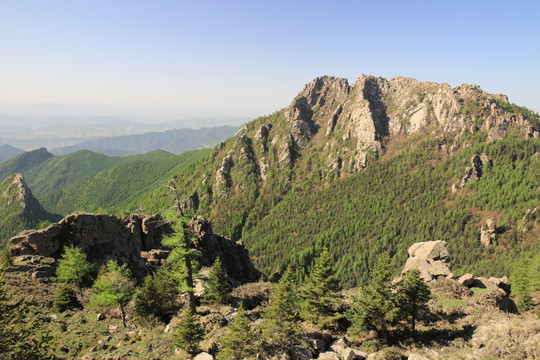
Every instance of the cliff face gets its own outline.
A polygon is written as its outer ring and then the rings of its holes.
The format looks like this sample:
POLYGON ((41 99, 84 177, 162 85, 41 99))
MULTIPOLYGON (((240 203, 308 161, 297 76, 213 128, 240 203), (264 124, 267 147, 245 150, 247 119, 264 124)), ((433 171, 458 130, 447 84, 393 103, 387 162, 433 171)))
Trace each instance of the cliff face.
MULTIPOLYGON (((61 255, 65 246, 77 246, 87 255, 88 260, 92 262, 98 267, 110 260, 115 260, 122 264, 127 264, 135 276, 140 279, 148 272, 149 268, 141 256, 141 251, 147 252, 161 247, 162 238, 172 233, 171 225, 159 215, 148 216, 140 215, 131 215, 123 219, 110 215, 77 213, 69 216, 43 230, 27 231, 11 239, 11 252, 13 256, 28 255, 36 255, 58 259, 61 255)), ((230 276, 240 282, 253 281, 258 280, 259 274, 252 264, 247 251, 241 244, 237 244, 229 239, 213 234, 210 223, 201 217, 195 217, 190 223, 197 239, 193 247, 202 255, 200 261, 202 266, 211 266, 217 256, 221 257, 230 276)))
POLYGON ((12 236, 22 230, 31 227, 38 227, 41 222, 48 221, 53 221, 58 219, 59 217, 53 214, 48 213, 34 196, 28 187, 22 175, 18 174, 12 174, 5 179, 0 185, 0 248, 12 236))
POLYGON ((488 134, 488 140, 493 141, 505 135, 512 126, 528 137, 540 137, 540 132, 532 124, 521 115, 515 115, 504 110, 504 104, 508 104, 507 96, 490 94, 473 85, 462 85, 452 89, 449 85, 429 82, 421 82, 411 78, 397 77, 390 80, 381 77, 363 76, 359 78, 350 86, 346 79, 325 76, 316 79, 308 84, 284 112, 284 127, 290 134, 281 139, 274 139, 271 130, 267 137, 269 141, 280 143, 280 148, 292 148, 301 150, 310 142, 322 141, 331 149, 329 157, 339 161, 342 172, 349 173, 365 168, 369 151, 376 154, 383 149, 383 143, 386 139, 403 134, 409 135, 425 129, 432 131, 451 132, 485 130, 488 134), (335 137, 347 142, 348 147, 337 146, 335 137))
POLYGON ((421 82, 411 78, 397 77, 390 80, 372 76, 361 76, 351 86, 346 79, 322 76, 307 84, 287 108, 245 124, 234 137, 216 147, 211 158, 198 168, 178 176, 179 188, 186 197, 196 189, 199 196, 201 213, 210 218, 218 229, 235 239, 240 239, 243 226, 251 226, 267 214, 291 188, 322 185, 337 177, 347 177, 358 173, 376 159, 386 154, 393 145, 405 139, 417 137, 437 138, 445 155, 451 156, 461 149, 471 145, 472 138, 477 134, 489 143, 510 134, 520 137, 540 137, 538 116, 523 108, 516 112, 505 96, 490 94, 473 85, 463 85, 453 88, 443 83, 421 82), (253 209, 258 209, 258 214, 253 218, 253 209))

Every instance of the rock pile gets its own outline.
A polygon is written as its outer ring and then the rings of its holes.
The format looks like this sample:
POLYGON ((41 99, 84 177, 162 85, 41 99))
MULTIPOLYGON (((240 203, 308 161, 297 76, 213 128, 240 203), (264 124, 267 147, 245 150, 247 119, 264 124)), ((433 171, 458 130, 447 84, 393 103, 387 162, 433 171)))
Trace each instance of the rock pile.
POLYGON ((408 251, 409 257, 402 272, 402 276, 411 270, 416 268, 420 270, 420 275, 423 280, 427 282, 441 278, 453 278, 453 275, 450 270, 450 263, 449 252, 446 241, 432 241, 416 243, 411 246, 408 251))
POLYGON ((491 291, 481 296, 478 304, 487 307, 495 307, 507 312, 515 313, 517 310, 515 303, 509 298, 511 291, 511 285, 507 277, 500 278, 490 277, 491 278, 479 277, 475 278, 473 274, 466 274, 456 279, 450 270, 450 260, 448 247, 446 241, 430 241, 413 244, 408 251, 409 257, 403 270, 402 275, 416 268, 420 271, 420 275, 423 280, 427 282, 433 282, 443 279, 448 279, 445 281, 453 281, 469 288, 483 288, 491 291))

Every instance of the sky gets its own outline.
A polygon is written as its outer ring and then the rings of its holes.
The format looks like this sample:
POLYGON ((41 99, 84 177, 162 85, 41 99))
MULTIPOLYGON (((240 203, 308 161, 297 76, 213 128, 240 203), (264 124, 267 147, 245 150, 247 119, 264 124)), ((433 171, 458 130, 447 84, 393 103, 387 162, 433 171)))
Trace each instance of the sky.
POLYGON ((0 114, 16 114, 63 111, 75 115, 147 116, 153 118, 176 116, 219 116, 253 118, 271 113, 288 105, 304 85, 318 76, 331 75, 348 78, 351 83, 362 74, 387 77, 408 76, 423 81, 445 82, 455 86, 465 83, 479 84, 487 92, 507 94, 511 102, 540 112, 540 1, 332 1, 252 1, 74 0, 0 0, 0 114))

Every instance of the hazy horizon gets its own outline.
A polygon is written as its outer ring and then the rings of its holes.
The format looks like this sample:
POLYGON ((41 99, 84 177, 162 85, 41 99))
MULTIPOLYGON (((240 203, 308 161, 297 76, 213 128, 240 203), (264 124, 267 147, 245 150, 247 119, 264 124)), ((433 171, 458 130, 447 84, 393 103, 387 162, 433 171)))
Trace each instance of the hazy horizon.
POLYGON ((152 121, 188 116, 238 117, 250 119, 271 113, 288 105, 305 84, 319 76, 328 75, 348 78, 351 83, 363 73, 383 77, 407 76, 423 81, 446 82, 453 87, 465 83, 477 84, 489 93, 505 93, 512 103, 540 111, 540 73, 538 67, 540 31, 536 24, 540 3, 527 1, 507 2, 405 2, 337 1, 332 3, 305 1, 263 3, 246 1, 220 2, 156 1, 53 1, 22 1, 0 3, 0 47, 4 56, 0 57, 0 114, 47 116, 63 113, 69 116, 114 116, 152 121))

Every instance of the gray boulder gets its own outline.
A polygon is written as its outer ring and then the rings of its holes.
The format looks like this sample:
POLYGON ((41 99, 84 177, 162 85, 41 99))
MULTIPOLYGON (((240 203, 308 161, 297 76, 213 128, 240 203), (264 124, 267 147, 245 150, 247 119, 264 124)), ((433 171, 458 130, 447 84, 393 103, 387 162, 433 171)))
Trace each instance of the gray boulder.
POLYGON ((414 244, 408 249, 409 257, 402 272, 402 276, 414 269, 419 269, 421 278, 428 282, 442 277, 449 278, 453 277, 449 265, 449 250, 445 241, 429 241, 414 244))

